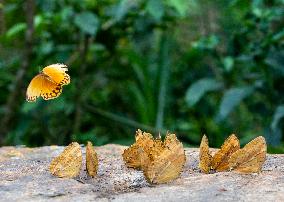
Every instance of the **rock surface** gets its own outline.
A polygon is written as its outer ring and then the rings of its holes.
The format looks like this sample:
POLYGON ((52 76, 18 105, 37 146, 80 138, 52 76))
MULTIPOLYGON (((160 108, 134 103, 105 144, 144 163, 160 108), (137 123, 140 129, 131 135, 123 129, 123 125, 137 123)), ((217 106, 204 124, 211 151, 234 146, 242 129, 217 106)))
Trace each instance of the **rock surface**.
MULTIPOLYGON (((121 155, 125 147, 117 145, 107 145, 100 147, 96 147, 99 159, 99 168, 97 177, 91 178, 86 175, 85 164, 83 166, 79 177, 72 179, 64 179, 53 176, 49 173, 48 168, 51 159, 63 151, 64 147, 54 146, 36 148, 14 147, 4 147, 0 148, 0 201, 133 201, 223 201, 284 201, 284 155, 268 155, 263 170, 260 174, 240 174, 233 172, 223 172, 211 174, 203 174, 199 172, 198 165, 198 149, 186 149, 187 160, 182 174, 180 178, 170 183, 161 185, 149 185, 145 180, 142 172, 126 168, 123 162, 121 155)), ((83 154, 85 157, 85 148, 83 148, 83 154)))

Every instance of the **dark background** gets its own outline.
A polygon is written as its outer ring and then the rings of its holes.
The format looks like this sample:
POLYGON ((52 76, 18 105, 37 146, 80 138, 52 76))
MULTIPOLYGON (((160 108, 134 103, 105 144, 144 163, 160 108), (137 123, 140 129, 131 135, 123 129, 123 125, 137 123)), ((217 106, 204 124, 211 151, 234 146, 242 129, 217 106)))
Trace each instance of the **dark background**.
POLYGON ((20 145, 35 146, 56 144, 65 145, 73 141, 84 143, 89 139, 96 145, 111 143, 130 144, 134 138, 135 130, 139 128, 157 135, 159 131, 163 136, 167 130, 176 133, 185 146, 198 146, 204 132, 209 138, 210 146, 219 147, 226 137, 235 132, 243 145, 258 135, 264 135, 269 145, 269 152, 284 153, 284 48, 284 4, 283 0, 266 1, 262 0, 243 1, 239 0, 224 1, 200 0, 37 0, 0 0, 0 116, 1 120, 0 135, 0 145, 20 145), (25 91, 31 79, 44 67, 54 63, 68 64, 71 84, 64 87, 62 95, 55 100, 47 101, 40 99, 35 103, 25 102, 25 91))

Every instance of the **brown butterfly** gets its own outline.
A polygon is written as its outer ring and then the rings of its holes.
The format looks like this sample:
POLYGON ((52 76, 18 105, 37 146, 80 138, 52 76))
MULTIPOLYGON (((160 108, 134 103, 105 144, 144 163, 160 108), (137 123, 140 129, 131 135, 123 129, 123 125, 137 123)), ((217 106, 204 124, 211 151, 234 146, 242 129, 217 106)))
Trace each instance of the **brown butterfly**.
POLYGON ((62 92, 62 86, 64 85, 68 85, 70 82, 70 76, 66 73, 64 72, 68 71, 67 66, 63 64, 53 64, 46 67, 37 75, 32 79, 27 89, 26 94, 26 99, 28 102, 32 102, 36 101, 37 98, 41 96, 44 100, 47 100, 57 98, 62 92))
POLYGON ((185 163, 185 155, 182 143, 178 141, 178 140, 174 134, 167 134, 164 142, 159 138, 154 139, 152 135, 148 133, 145 133, 140 130, 138 130, 136 134, 136 142, 123 152, 123 158, 127 166, 130 167, 143 170, 144 175, 149 183, 154 184, 166 183, 177 178, 180 174, 185 163))
POLYGON ((92 143, 88 141, 87 143, 86 152, 86 169, 88 174, 93 177, 97 174, 98 166, 98 160, 97 155, 93 147, 92 143))
POLYGON ((59 156, 53 159, 49 167, 50 172, 54 175, 60 177, 72 178, 78 176, 81 168, 82 162, 82 154, 80 146, 77 142, 71 142, 73 143, 69 144, 59 156))
POLYGON ((220 171, 225 171, 229 169, 229 165, 228 161, 230 157, 232 154, 233 153, 239 149, 240 149, 240 144, 238 139, 235 135, 234 133, 227 138, 221 147, 221 149, 216 152, 212 158, 212 162, 211 166, 213 170, 220 171))
POLYGON ((137 169, 141 169, 142 167, 141 158, 142 152, 146 152, 146 155, 149 156, 150 151, 153 146, 155 141, 152 135, 149 133, 142 132, 142 131, 138 129, 136 132, 136 137, 135 135, 136 142, 124 151, 123 155, 122 153, 123 159, 124 161, 127 166, 128 167, 137 169))
POLYGON ((265 161, 267 148, 265 138, 261 136, 259 136, 247 144, 241 149, 232 154, 229 160, 229 166, 231 170, 233 170, 244 173, 253 173, 260 172, 263 164, 265 161))
POLYGON ((206 136, 204 135, 201 142, 200 147, 200 151, 199 155, 200 159, 199 166, 200 170, 205 173, 209 173, 210 170, 219 171, 226 171, 233 170, 245 173, 250 173, 259 172, 262 166, 265 161, 266 155, 266 147, 267 149, 266 143, 264 137, 260 136, 256 138, 250 142, 242 149, 240 149, 239 141, 235 135, 232 135, 228 138, 226 140, 219 151, 217 151, 213 157, 209 152, 208 140, 206 136))
POLYGON ((158 145, 155 152, 151 154, 156 154, 152 156, 151 161, 148 161, 148 163, 143 170, 143 172, 148 182, 152 184, 160 184, 169 182, 179 177, 181 173, 186 160, 185 154, 182 143, 178 141, 175 134, 167 134, 163 145, 159 145, 160 142, 157 143, 158 145))
POLYGON ((199 163, 199 167, 201 171, 205 173, 209 173, 211 168, 212 160, 212 156, 210 152, 209 151, 209 147, 208 138, 204 135, 201 141, 200 147, 199 158, 200 159, 199 163))

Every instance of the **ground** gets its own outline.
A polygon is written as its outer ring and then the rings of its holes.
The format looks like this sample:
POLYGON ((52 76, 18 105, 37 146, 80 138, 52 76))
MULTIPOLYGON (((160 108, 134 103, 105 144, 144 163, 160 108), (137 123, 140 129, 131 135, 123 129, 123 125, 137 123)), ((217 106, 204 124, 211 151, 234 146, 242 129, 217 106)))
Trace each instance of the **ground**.
MULTIPOLYGON (((99 157, 99 168, 97 177, 91 178, 86 175, 85 164, 83 166, 79 177, 75 179, 64 179, 53 176, 48 172, 48 167, 53 157, 57 156, 64 148, 60 146, 50 146, 37 148, 15 147, 0 147, 0 201, 96 201, 194 201, 279 201, 284 201, 284 155, 267 155, 267 159, 260 174, 240 174, 233 172, 223 172, 211 174, 204 174, 199 172, 198 165, 198 149, 186 149, 187 161, 180 178, 170 183, 161 185, 149 185, 145 180, 142 172, 126 168, 123 162, 121 155, 125 147, 117 145, 107 145, 100 147, 95 147, 99 157)), ((85 147, 82 147, 83 153, 85 155, 85 147)))

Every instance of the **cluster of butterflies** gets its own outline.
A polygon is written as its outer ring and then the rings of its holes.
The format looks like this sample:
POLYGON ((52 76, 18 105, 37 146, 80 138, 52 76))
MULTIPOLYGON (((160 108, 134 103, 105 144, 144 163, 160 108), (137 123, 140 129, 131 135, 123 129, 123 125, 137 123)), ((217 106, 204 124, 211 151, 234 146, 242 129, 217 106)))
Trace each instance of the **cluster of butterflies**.
POLYGON ((132 168, 139 170, 142 170, 145 177, 148 182, 152 184, 157 184, 166 183, 172 180, 177 178, 181 173, 186 160, 186 158, 182 143, 178 140, 175 134, 170 134, 168 133, 163 142, 159 136, 159 138, 155 138, 149 133, 142 132, 140 129, 136 133, 136 142, 123 152, 123 159, 127 167, 132 168))
MULTIPOLYGON (((135 137, 135 143, 125 150, 122 155, 124 161, 127 167, 142 170, 147 181, 151 184, 160 184, 169 182, 179 177, 182 171, 186 161, 186 157, 182 143, 177 138, 175 134, 167 134, 163 142, 159 136, 159 138, 155 138, 149 133, 138 130, 135 137)), ((229 136, 219 150, 212 156, 209 150, 208 140, 206 136, 204 135, 201 142, 199 157, 199 167, 201 172, 208 173, 219 171, 229 171, 234 170, 243 173, 255 173, 260 172, 266 157, 266 145, 265 140, 261 135, 245 145, 241 150, 238 138, 234 135, 229 136)), ((60 155, 52 160, 49 169, 52 174, 59 177, 65 177, 72 178, 79 175, 82 163, 82 154, 80 146, 78 143, 70 143, 60 155)), ((86 166, 87 172, 90 176, 94 177, 97 173, 99 161, 98 160, 97 155, 91 143, 89 141, 86 148, 86 166)))
MULTIPOLYGON (((69 144, 59 156, 53 159, 49 167, 49 171, 54 175, 59 177, 63 177, 72 178, 78 176, 80 172, 82 165, 82 154, 80 145, 76 142, 71 142, 73 143, 69 144)), ((86 148, 86 168, 87 174, 93 177, 96 176, 98 168, 98 158, 96 153, 91 142, 88 142, 86 148)))
POLYGON ((209 150, 208 138, 204 135, 201 141, 200 147, 199 158, 200 159, 199 163, 199 167, 202 172, 207 173, 219 171, 229 171, 234 170, 243 173, 256 173, 261 171, 262 166, 265 161, 267 148, 266 142, 264 137, 260 136, 254 139, 247 144, 241 149, 240 147, 240 143, 237 137, 232 133, 225 141, 220 150, 219 150, 212 156, 209 150))
POLYGON ((26 100, 29 102, 35 102, 40 95, 44 100, 48 100, 56 98, 62 93, 62 89, 64 85, 68 85, 70 82, 70 76, 66 73, 64 72, 68 71, 68 69, 66 65, 62 64, 53 64, 46 67, 37 75, 32 79, 27 89, 26 94, 26 100))

